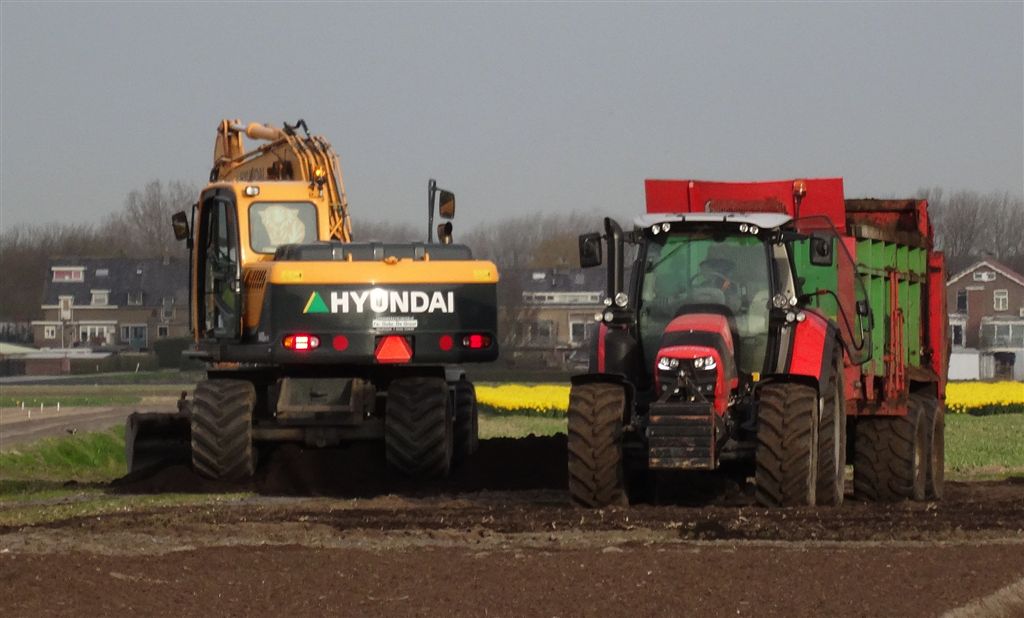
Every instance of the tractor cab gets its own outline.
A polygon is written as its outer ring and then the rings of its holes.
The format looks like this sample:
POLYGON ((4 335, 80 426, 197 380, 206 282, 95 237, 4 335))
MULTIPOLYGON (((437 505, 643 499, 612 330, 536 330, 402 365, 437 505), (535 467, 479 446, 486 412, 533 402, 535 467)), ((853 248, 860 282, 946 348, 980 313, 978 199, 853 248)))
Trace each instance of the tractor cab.
POLYGON ((635 271, 637 329, 645 366, 652 374, 658 395, 671 388, 700 391, 703 395, 713 395, 716 410, 725 411, 729 391, 763 371, 768 343, 771 299, 778 295, 787 300, 795 296, 795 285, 785 245, 772 243, 772 237, 790 219, 783 215, 716 215, 693 214, 672 216, 645 215, 636 221, 636 235, 640 248, 635 271), (676 387, 679 368, 687 369, 687 383, 676 387))

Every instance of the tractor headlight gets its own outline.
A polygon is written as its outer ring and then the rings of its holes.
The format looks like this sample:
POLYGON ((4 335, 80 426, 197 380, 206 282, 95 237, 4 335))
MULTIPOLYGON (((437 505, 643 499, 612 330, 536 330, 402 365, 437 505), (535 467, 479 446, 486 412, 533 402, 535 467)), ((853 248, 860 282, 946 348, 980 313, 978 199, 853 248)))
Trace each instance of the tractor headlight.
POLYGON ((693 364, 696 369, 713 370, 717 368, 717 362, 714 356, 709 355, 702 357, 698 357, 693 360, 693 364))
POLYGON ((661 357, 658 362, 658 370, 669 371, 678 368, 680 363, 679 359, 675 358, 667 357, 661 357))
POLYGON ((615 295, 614 300, 614 304, 621 308, 625 308, 628 302, 628 295, 622 292, 620 292, 615 295))

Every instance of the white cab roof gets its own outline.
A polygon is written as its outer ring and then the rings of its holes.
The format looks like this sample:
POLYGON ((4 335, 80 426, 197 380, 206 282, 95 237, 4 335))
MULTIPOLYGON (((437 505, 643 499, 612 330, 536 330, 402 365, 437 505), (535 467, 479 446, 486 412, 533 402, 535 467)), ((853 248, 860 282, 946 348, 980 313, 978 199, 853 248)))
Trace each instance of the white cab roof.
POLYGON ((793 220, 789 215, 777 213, 705 213, 661 214, 662 213, 641 215, 634 220, 636 227, 646 228, 658 223, 671 222, 724 222, 745 223, 758 226, 763 229, 772 229, 783 225, 793 220))

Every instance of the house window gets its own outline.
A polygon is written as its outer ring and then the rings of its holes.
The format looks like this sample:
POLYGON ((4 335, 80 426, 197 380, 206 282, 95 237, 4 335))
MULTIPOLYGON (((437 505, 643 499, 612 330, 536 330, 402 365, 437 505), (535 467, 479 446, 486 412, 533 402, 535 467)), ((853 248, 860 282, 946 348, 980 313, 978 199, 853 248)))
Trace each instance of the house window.
POLYGON ((544 320, 535 322, 531 326, 531 330, 530 335, 531 343, 543 345, 552 344, 553 330, 551 321, 544 320))
POLYGON ((585 340, 586 324, 585 322, 570 322, 570 341, 573 343, 580 343, 585 340))
POLYGON ((983 323, 981 328, 982 340, 982 347, 1024 347, 1024 323, 1016 322, 1018 323, 983 323))
POLYGON ((957 291, 956 302, 956 313, 968 313, 968 294, 966 289, 961 289, 957 291))
POLYGON ((82 282, 84 279, 84 267, 53 267, 52 269, 54 282, 82 282))
POLYGON ((174 297, 163 297, 162 302, 162 319, 166 321, 173 320, 174 316, 174 297))
POLYGON ((995 272, 991 271, 980 271, 973 273, 973 281, 987 282, 994 281, 996 277, 995 276, 995 272))
POLYGON ((157 327, 158 333, 158 337, 163 338, 167 337, 168 335, 168 326, 164 325, 160 325, 157 327))
POLYGON ((92 295, 91 304, 97 306, 104 306, 108 305, 109 294, 109 290, 92 290, 91 293, 92 295))
POLYGON ((142 305, 142 292, 141 291, 137 292, 127 292, 127 305, 138 306, 142 305))
POLYGON ((1008 309, 1008 289, 994 290, 994 310, 999 311, 1004 311, 1008 309))
POLYGON ((56 326, 44 326, 44 339, 51 340, 56 339, 56 326))
POLYGON ((59 302, 60 320, 71 320, 72 314, 73 296, 59 296, 59 302))
POLYGON ((111 327, 100 325, 84 325, 80 327, 80 340, 84 343, 89 343, 94 342, 101 345, 109 342, 109 339, 111 327))
POLYGON ((126 343, 130 341, 130 326, 121 326, 120 328, 121 338, 122 343, 126 343))
POLYGON ((952 325, 951 327, 952 333, 951 337, 953 345, 958 346, 963 346, 963 325, 952 325))

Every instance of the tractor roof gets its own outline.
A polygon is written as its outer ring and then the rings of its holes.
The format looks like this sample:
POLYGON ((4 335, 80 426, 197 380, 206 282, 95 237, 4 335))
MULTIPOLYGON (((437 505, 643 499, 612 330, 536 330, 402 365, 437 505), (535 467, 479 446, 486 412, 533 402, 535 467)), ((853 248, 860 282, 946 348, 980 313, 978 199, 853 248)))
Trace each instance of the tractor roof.
POLYGON ((633 222, 637 227, 644 228, 660 223, 669 222, 683 222, 706 223, 722 222, 735 223, 746 223, 750 225, 755 225, 763 229, 773 229, 789 223, 792 219, 789 215, 778 213, 758 213, 728 212, 706 213, 698 213, 668 214, 646 214, 638 216, 633 222))

